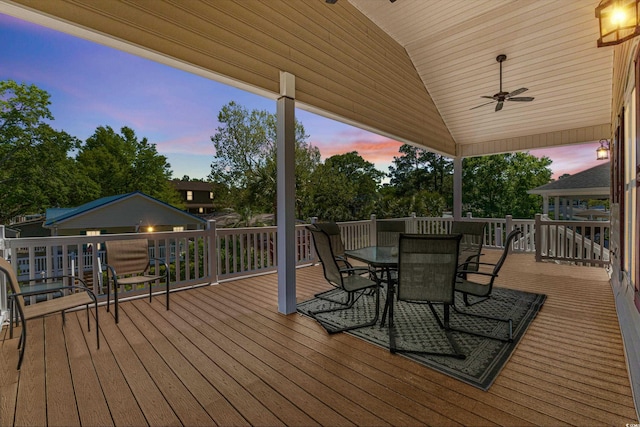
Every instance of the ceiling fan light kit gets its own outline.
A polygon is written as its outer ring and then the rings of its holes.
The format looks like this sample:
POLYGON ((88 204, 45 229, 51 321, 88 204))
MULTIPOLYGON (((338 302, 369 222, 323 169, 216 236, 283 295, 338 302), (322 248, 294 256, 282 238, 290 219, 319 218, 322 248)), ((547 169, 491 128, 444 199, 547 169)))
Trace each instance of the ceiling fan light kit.
POLYGON ((502 64, 507 58, 506 54, 501 54, 496 57, 496 61, 500 64, 500 85, 499 92, 491 96, 480 96, 483 98, 492 99, 492 101, 482 104, 470 109, 474 109, 491 104, 496 103, 495 112, 502 110, 505 101, 529 102, 534 100, 534 97, 519 97, 515 96, 529 90, 523 87, 510 92, 503 91, 502 84, 502 64))

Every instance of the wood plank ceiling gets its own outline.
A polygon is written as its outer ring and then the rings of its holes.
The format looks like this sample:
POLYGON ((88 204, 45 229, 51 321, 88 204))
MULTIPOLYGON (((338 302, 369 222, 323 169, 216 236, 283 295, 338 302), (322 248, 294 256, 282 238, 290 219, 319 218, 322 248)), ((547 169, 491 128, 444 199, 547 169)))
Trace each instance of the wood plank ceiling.
POLYGON ((392 3, 388 0, 348 0, 352 4, 405 48, 459 148, 458 153, 465 155, 504 151, 510 149, 590 141, 609 137, 611 117, 613 48, 596 48, 598 22, 593 13, 599 1, 571 0, 398 0, 392 3), (503 64, 503 90, 509 92, 525 86, 529 90, 521 95, 535 97, 533 102, 506 102, 502 111, 494 112, 495 103, 472 110, 471 108, 491 100, 481 98, 499 93, 499 63, 495 60, 498 54, 507 54, 507 59, 503 64))
POLYGON ((278 93, 278 71, 288 71, 296 76, 296 99, 303 108, 397 139, 448 154, 462 157, 593 141, 611 136, 613 48, 596 48, 598 24, 593 14, 598 0, 395 0, 339 0, 333 5, 322 0, 290 1, 204 1, 200 2, 124 0, 119 1, 67 0, 0 0, 0 12, 15 14, 138 54, 153 53, 156 59, 184 69, 211 72, 225 83, 237 81, 259 93, 278 93), (472 110, 500 90, 498 54, 508 55, 503 65, 503 90, 509 92, 525 86, 528 90, 520 96, 536 97, 533 102, 506 102, 504 108, 496 113, 492 104, 472 110))

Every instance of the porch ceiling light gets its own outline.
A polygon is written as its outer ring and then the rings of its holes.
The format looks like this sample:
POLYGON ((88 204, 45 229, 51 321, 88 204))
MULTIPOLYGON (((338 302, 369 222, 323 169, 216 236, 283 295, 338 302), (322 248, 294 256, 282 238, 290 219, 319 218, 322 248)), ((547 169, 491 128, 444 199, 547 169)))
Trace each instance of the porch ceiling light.
POLYGON ((609 141, 605 139, 599 141, 601 146, 597 148, 596 152, 597 160, 605 160, 609 159, 609 141))
POLYGON ((597 42, 598 47, 610 46, 619 44, 640 34, 639 17, 638 13, 640 0, 601 0, 595 11, 595 15, 599 21, 600 37, 597 42))

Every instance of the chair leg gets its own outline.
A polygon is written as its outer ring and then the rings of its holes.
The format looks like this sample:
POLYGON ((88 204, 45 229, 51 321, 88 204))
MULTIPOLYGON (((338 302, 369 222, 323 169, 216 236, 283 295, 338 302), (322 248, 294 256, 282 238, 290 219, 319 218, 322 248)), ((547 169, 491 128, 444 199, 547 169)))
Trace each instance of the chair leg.
POLYGON ((350 299, 351 295, 349 294, 348 293, 347 301, 340 301, 336 299, 325 297, 324 295, 331 292, 333 292, 338 288, 333 288, 335 289, 331 289, 317 293, 313 297, 317 298, 334 303, 344 306, 348 306, 350 303, 350 299))
POLYGON ((100 345, 99 326, 99 320, 98 315, 99 317, 98 306, 98 302, 96 298, 95 303, 95 312, 96 330, 96 334, 97 348, 100 349, 100 345))
POLYGON ((452 357, 463 360, 466 359, 466 355, 463 354, 459 346, 452 336, 452 330, 449 324, 450 313, 449 304, 444 304, 444 318, 442 321, 434 308, 431 302, 427 302, 428 305, 440 328, 443 329, 448 342, 453 352, 449 353, 443 352, 407 350, 398 348, 397 349, 395 337, 395 326, 393 320, 393 302, 389 308, 389 346, 391 353, 412 353, 428 355, 434 355, 448 357, 452 357))
POLYGON ((116 324, 119 323, 119 313, 118 294, 118 287, 117 282, 114 281, 114 295, 115 315, 115 320, 116 324))
POLYGON ((336 329, 326 325, 317 315, 322 314, 346 310, 351 308, 363 295, 366 290, 362 290, 358 296, 356 297, 351 296, 352 301, 349 306, 312 312, 309 313, 316 321, 322 325, 329 334, 333 334, 375 325, 377 323, 379 316, 380 297, 379 286, 375 286, 376 305, 374 318, 369 322, 362 324, 348 326, 336 329))
MULTIPOLYGON (((486 338, 499 340, 505 342, 513 342, 513 320, 509 318, 502 318, 467 312, 459 309, 454 302, 453 307, 458 314, 470 316, 478 318, 486 319, 500 322, 504 322, 508 324, 508 338, 502 338, 469 330, 456 328, 452 328, 452 330, 486 338)), ((483 301, 487 299, 486 297, 483 301)), ((471 304, 474 305, 475 303, 471 304)))
POLYGON ((166 310, 169 310, 170 292, 170 285, 168 273, 167 272, 166 283, 166 310))
POLYGON ((465 293, 463 293, 463 300, 465 304, 465 306, 469 307, 474 305, 485 301, 491 298, 490 297, 490 296, 485 297, 477 300, 473 302, 469 302, 469 294, 465 293))
POLYGON ((17 370, 20 370, 23 361, 26 344, 26 327, 24 319, 22 321, 22 328, 21 335, 19 343, 20 352, 19 359, 17 367, 17 370))

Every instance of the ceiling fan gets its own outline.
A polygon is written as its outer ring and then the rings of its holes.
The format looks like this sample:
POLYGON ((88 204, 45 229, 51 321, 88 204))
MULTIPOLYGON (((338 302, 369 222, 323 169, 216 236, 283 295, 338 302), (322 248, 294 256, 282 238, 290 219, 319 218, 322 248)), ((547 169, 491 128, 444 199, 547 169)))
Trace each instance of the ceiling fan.
POLYGON ((505 101, 529 102, 534 100, 534 97, 518 97, 516 96, 528 90, 527 88, 520 88, 515 90, 511 92, 504 92, 502 88, 502 64, 507 58, 506 54, 501 54, 496 57, 496 59, 500 64, 500 91, 492 96, 481 96, 484 98, 492 99, 492 101, 482 104, 472 108, 471 109, 477 108, 497 102, 495 109, 496 112, 501 110, 505 101))

